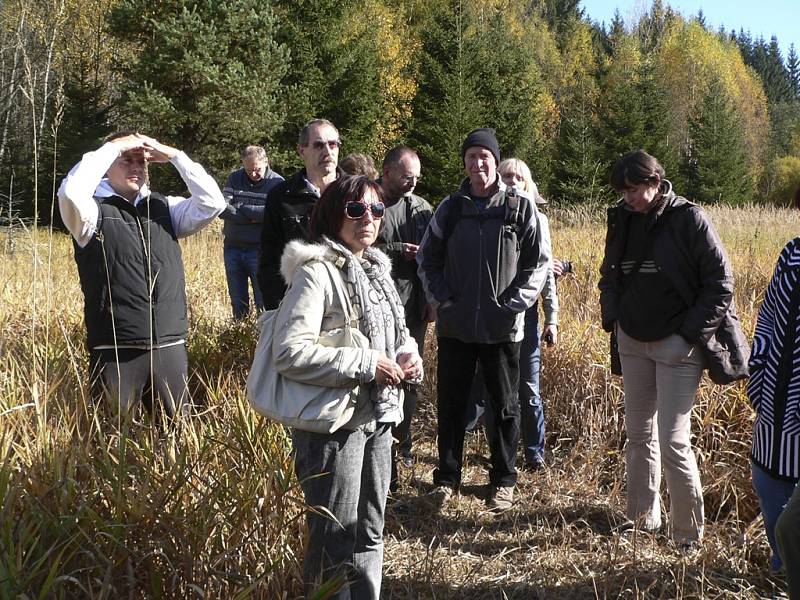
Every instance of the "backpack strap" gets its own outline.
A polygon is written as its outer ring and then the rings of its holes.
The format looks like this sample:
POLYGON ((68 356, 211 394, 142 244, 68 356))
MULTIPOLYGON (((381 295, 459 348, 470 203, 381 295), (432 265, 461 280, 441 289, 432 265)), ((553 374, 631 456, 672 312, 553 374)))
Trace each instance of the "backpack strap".
MULTIPOLYGON (((504 227, 518 236, 523 229, 522 218, 522 214, 520 208, 521 201, 519 196, 513 189, 507 189, 505 195, 505 204, 504 227)), ((463 214, 463 196, 459 196, 458 200, 454 202, 452 194, 448 200, 451 205, 446 216, 443 232, 444 235, 443 240, 445 244, 454 231, 463 214)), ((476 215, 467 215, 467 218, 477 218, 483 220, 487 220, 496 216, 485 211, 476 215)))
POLYGON ((449 239, 462 216, 463 208, 463 198, 459 196, 458 201, 454 201, 452 194, 448 199, 450 205, 448 211, 443 233, 444 235, 443 241, 446 243, 449 239))

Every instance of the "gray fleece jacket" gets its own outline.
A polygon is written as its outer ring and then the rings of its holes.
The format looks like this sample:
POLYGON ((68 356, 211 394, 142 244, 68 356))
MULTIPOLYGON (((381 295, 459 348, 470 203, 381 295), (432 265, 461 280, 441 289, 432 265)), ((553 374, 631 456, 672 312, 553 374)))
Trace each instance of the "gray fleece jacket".
POLYGON ((497 191, 490 198, 485 209, 481 210, 469 196, 469 180, 465 179, 458 191, 449 195, 438 205, 417 253, 418 271, 429 302, 437 306, 437 336, 454 338, 466 343, 496 343, 521 341, 524 335, 524 312, 533 305, 543 288, 548 268, 547 253, 542 251, 541 232, 537 225, 537 209, 531 199, 507 189, 498 176, 497 191), (456 203, 461 203, 460 211, 452 212, 456 203))

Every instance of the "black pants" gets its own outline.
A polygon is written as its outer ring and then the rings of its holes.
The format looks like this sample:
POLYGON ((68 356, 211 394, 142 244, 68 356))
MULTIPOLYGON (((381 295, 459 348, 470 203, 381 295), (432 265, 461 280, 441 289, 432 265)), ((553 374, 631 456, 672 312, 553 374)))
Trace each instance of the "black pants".
MULTIPOLYGON (((404 416, 403 421, 394 427, 392 432, 395 439, 397 439, 401 456, 411 456, 412 448, 412 443, 411 422, 416 410, 418 398, 418 386, 411 384, 404 386, 404 395, 403 408, 404 416)), ((425 342, 425 336, 428 323, 417 320, 407 319, 407 326, 411 335, 416 340, 419 354, 422 358, 425 342)))
POLYGON ((494 486, 512 486, 516 484, 517 474, 515 466, 516 450, 520 434, 520 411, 518 398, 520 342, 510 342, 491 344, 465 343, 455 339, 438 337, 438 395, 437 402, 439 467, 434 472, 434 485, 460 486, 466 420, 470 404, 470 389, 477 362, 482 366, 488 397, 486 427, 491 430, 487 436, 490 447, 491 468, 489 474, 490 484, 494 486))
POLYGON ((180 344, 151 350, 125 348, 115 349, 92 350, 90 354, 91 382, 96 397, 105 396, 109 401, 113 409, 124 415, 129 413, 142 401, 151 412, 159 401, 166 415, 172 419, 178 412, 185 413, 188 408, 187 400, 188 360, 185 344, 180 344))

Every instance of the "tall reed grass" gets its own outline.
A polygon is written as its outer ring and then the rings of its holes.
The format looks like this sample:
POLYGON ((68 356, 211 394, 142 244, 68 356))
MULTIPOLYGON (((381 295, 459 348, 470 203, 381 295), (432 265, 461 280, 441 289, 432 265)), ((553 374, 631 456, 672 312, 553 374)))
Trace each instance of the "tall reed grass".
MULTIPOLYGON (((219 231, 215 228, 183 242, 190 316, 190 384, 198 414, 172 429, 146 416, 121 428, 104 405, 93 405, 87 381, 81 294, 68 236, 18 231, 0 259, 0 597, 128 597, 289 598, 301 595, 300 570, 303 547, 303 498, 292 472, 288 438, 283 429, 255 417, 244 397, 244 380, 256 339, 253 321, 236 324, 230 321, 219 231)), ((575 274, 559 282, 562 306, 559 346, 544 352, 542 383, 552 459, 546 472, 520 476, 518 508, 499 519, 485 514, 480 501, 488 451, 482 435, 470 436, 467 447, 465 490, 455 507, 438 516, 418 498, 430 489, 435 456, 435 339, 428 344, 427 377, 416 426, 416 464, 401 473, 401 491, 391 500, 387 519, 384 597, 400 598, 584 598, 759 597, 775 593, 783 583, 766 572, 767 548, 749 481, 748 450, 752 417, 742 385, 717 387, 703 380, 693 418, 709 522, 707 540, 698 558, 679 558, 662 538, 623 539, 613 531, 624 502, 622 383, 607 370, 607 338, 599 327, 596 284, 603 243, 605 217, 596 211, 551 211, 555 253, 574 262, 575 274)), ((748 333, 780 249, 798 231, 798 217, 790 211, 756 208, 711 210, 735 267, 737 304, 748 333)))

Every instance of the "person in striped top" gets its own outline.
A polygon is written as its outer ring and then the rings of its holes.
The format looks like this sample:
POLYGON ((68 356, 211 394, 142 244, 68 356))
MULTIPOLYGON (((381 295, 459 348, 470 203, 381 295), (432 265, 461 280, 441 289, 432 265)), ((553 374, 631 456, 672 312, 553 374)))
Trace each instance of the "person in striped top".
POLYGON ((796 357, 800 346, 800 337, 797 333, 800 314, 800 236, 788 243, 780 254, 774 273, 759 311, 749 364, 751 376, 746 390, 756 414, 751 455, 752 482, 760 503, 768 540, 772 551, 771 568, 777 572, 783 567, 775 537, 776 522, 793 492, 800 476, 800 360, 796 357))

